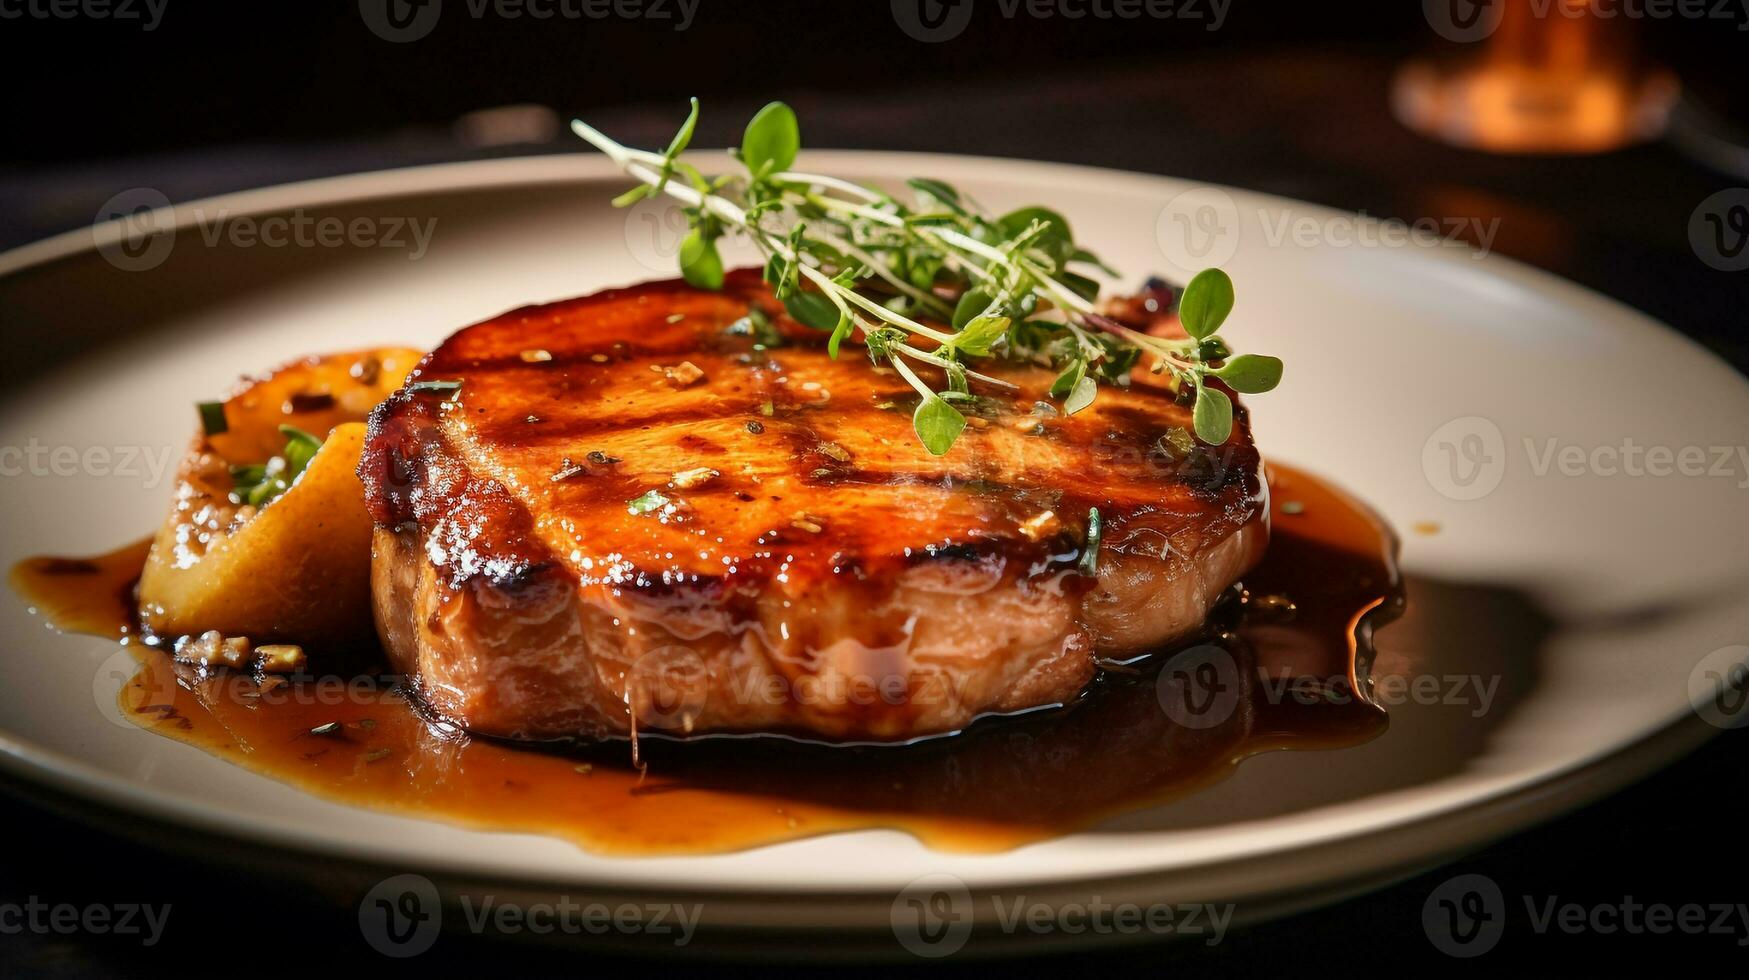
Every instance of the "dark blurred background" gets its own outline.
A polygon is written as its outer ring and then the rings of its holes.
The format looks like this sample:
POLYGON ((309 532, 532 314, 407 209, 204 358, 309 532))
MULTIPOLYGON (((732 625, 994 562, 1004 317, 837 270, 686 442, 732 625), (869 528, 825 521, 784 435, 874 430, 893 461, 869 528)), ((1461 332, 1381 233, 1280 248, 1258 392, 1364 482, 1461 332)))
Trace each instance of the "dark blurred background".
MULTIPOLYGON (((87 225, 117 191, 150 186, 176 201, 303 178, 422 163, 521 153, 581 151, 562 123, 581 113, 632 145, 665 143, 694 94, 706 108, 694 146, 729 145, 758 104, 781 97, 798 107, 806 146, 943 151, 1087 163, 1242 186, 1380 216, 1499 219, 1493 250, 1551 270, 1647 311, 1743 368, 1749 365, 1749 270, 1692 237, 1709 208, 1728 226, 1736 206, 1749 223, 1748 3, 1682 5, 1695 14, 1617 18, 1610 35, 1532 24, 1516 46, 1452 38, 1472 9, 1539 0, 1401 0, 1392 3, 1180 0, 1172 18, 1068 17, 1125 0, 1064 0, 1042 18, 1007 0, 815 0, 648 0, 615 17, 612 3, 546 0, 479 7, 483 0, 433 0, 390 23, 384 0, 254 0, 248 3, 124 0, 86 0, 0 0, 0 91, 5 92, 6 154, 0 162, 0 248, 87 225), (1596 145, 1492 150, 1450 126, 1403 124, 1404 71, 1419 65, 1436 85, 1478 62, 1570 61, 1605 49, 1624 85, 1672 77, 1680 84, 1644 132, 1596 145), (535 17, 561 3, 610 16, 535 17), (957 31, 950 40, 922 41, 932 23, 957 31)), ((1210 954, 1182 948, 1060 961, 1060 966, 1167 967, 1191 975, 1291 969, 1364 940, 1368 955, 1340 961, 1348 972, 1455 970, 1464 964, 1434 956, 1420 927, 1420 903, 1448 875, 1481 870, 1521 893, 1558 893, 1573 900, 1738 901, 1746 864, 1738 840, 1749 802, 1725 788, 1740 783, 1742 732, 1729 733, 1645 785, 1404 885, 1254 931, 1210 954), (1662 842, 1681 841, 1714 854, 1703 866, 1668 861, 1662 842)), ((296 891, 268 895, 246 869, 203 867, 96 834, 19 802, 0 800, 0 824, 28 830, 35 845, 0 856, 0 900, 100 901, 138 895, 140 880, 178 889, 176 903, 218 925, 165 952, 53 937, 0 937, 0 975, 184 975, 188 963, 250 963, 251 971, 311 973, 332 959, 372 969, 388 966, 361 944, 343 905, 296 891), (321 935, 323 956, 258 962, 273 942, 321 935), (240 895, 267 932, 230 933, 240 895)), ((1513 940, 1503 949, 1598 966, 1630 950, 1659 956, 1742 957, 1728 941, 1594 935, 1513 940)), ((487 947, 455 951, 452 968, 570 976, 584 961, 487 947)), ((1567 91, 1514 93, 1490 103, 1494 112, 1550 117, 1567 91)), ((1653 9, 1624 0, 1609 9, 1653 9)))
MULTIPOLYGON (((1083 0, 1086 17, 1006 15, 999 0, 970 0, 971 24, 951 43, 918 43, 898 25, 889 0, 695 0, 650 0, 639 18, 535 17, 567 0, 530 0, 520 15, 471 12, 481 0, 431 0, 441 11, 431 29, 416 41, 392 44, 371 32, 357 0, 252 0, 248 3, 165 0, 156 22, 145 0, 111 0, 131 5, 138 19, 49 18, 0 20, 0 83, 8 94, 8 162, 18 166, 51 165, 237 143, 262 145, 444 133, 463 113, 502 105, 533 103, 567 114, 638 103, 679 105, 688 95, 757 99, 815 97, 845 107, 870 92, 925 101, 954 99, 958 85, 1076 80, 1197 60, 1213 73, 1236 55, 1291 52, 1405 55, 1436 38, 1418 0, 1392 2, 1184 1, 1181 16, 1164 20, 1094 16, 1096 0, 1083 0)), ((1648 18, 1636 26, 1649 53, 1680 68, 1687 89, 1728 115, 1749 113, 1749 86, 1742 83, 1746 12, 1734 8, 1738 18, 1648 18)), ((1158 147, 1174 137, 1148 119, 1135 119, 1132 139, 1158 147)), ((956 134, 918 131, 913 143, 943 148, 956 134)), ((1024 104, 1013 104, 1006 115, 1012 126, 1027 126, 1024 104)), ((0 9, 21 9, 33 0, 6 0, 0 9)), ((1198 96, 1226 102, 1231 92, 1198 96)))

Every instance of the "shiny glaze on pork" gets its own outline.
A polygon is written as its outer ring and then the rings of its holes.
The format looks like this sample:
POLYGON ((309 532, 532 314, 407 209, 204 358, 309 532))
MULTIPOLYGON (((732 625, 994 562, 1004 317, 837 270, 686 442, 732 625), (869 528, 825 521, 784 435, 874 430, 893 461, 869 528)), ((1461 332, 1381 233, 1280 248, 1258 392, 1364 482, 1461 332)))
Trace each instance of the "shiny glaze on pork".
POLYGON ((412 675, 427 707, 475 732, 523 738, 614 735, 651 727, 683 731, 792 731, 829 738, 892 740, 955 730, 981 714, 1070 700, 1095 674, 1097 658, 1135 655, 1197 629, 1211 606, 1260 557, 1267 538, 1267 492, 1242 406, 1227 445, 1179 451, 1168 436, 1191 425, 1189 409, 1142 370, 1128 389, 1106 386, 1092 407, 1068 418, 1049 408, 1050 369, 1002 362, 980 368, 1016 384, 1018 391, 979 390, 968 430, 947 456, 931 457, 911 431, 917 396, 891 369, 870 367, 863 349, 848 343, 836 362, 825 351, 826 334, 788 320, 753 271, 736 272, 720 293, 664 281, 511 312, 460 331, 425 359, 404 389, 375 411, 360 471, 377 528, 373 576, 378 626, 395 667, 412 675), (1096 578, 1080 572, 1092 507, 1104 520, 1096 578), (759 306, 783 339, 768 349, 742 318, 759 306))

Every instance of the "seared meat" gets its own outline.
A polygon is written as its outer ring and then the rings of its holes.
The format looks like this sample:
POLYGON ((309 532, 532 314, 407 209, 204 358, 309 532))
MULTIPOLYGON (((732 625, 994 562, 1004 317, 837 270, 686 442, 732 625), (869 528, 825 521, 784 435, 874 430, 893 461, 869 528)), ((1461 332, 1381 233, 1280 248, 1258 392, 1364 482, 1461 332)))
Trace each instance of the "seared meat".
POLYGON ((1131 656, 1196 630, 1214 601, 1260 557, 1266 542, 1266 492, 1243 408, 1224 447, 1186 447, 1189 412, 1142 370, 1129 389, 1107 387, 1089 410, 1061 418, 1045 402, 1051 370, 1003 363, 981 368, 1020 385, 1019 392, 983 392, 967 432, 945 457, 929 456, 910 428, 917 395, 889 368, 872 369, 859 346, 828 357, 823 334, 787 320, 753 271, 738 272, 719 293, 664 281, 511 312, 460 331, 427 357, 404 389, 375 411, 360 471, 376 524, 373 565, 376 622, 392 659, 432 710, 475 732, 518 738, 599 737, 657 728, 681 731, 784 731, 837 739, 897 740, 958 729, 976 716, 1070 700, 1095 675, 1096 657, 1131 656), (1092 507, 1104 524, 1095 578, 1080 572, 1092 507), (746 322, 749 306, 763 309, 782 341, 746 322))

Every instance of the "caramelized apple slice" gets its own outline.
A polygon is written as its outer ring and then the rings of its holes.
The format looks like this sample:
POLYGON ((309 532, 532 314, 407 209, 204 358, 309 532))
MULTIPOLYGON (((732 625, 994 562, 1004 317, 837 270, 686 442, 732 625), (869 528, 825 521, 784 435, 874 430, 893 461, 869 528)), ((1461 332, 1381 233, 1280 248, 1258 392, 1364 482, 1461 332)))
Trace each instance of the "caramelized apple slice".
POLYGON ((356 646, 373 635, 369 593, 371 522, 356 473, 368 411, 397 388, 422 354, 412 349, 386 349, 309 358, 244 385, 222 405, 203 410, 215 431, 197 437, 180 467, 172 509, 154 541, 141 578, 139 596, 143 625, 153 634, 170 640, 212 632, 260 643, 297 643, 318 649, 356 646))

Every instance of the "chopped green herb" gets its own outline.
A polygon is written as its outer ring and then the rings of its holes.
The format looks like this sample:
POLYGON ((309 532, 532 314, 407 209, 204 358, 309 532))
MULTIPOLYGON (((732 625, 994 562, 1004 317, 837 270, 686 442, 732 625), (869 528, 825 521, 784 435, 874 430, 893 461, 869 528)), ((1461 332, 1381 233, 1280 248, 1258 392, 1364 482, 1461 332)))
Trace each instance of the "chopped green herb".
POLYGON ((1102 540, 1103 530, 1101 514, 1096 507, 1089 510, 1087 536, 1079 561, 1078 569, 1083 576, 1093 577, 1097 575, 1098 555, 1102 540))
POLYGON ((224 402, 199 402, 198 408, 205 436, 212 436, 224 433, 228 430, 224 402))
POLYGON ((639 496, 628 501, 627 506, 629 513, 636 515, 642 515, 657 511, 671 504, 671 499, 656 490, 649 490, 639 496))
POLYGON ((264 464, 232 466, 233 495, 239 502, 258 507, 265 506, 287 491, 304 471, 323 445, 323 440, 308 432, 289 425, 280 425, 279 432, 288 438, 285 450, 264 464))

